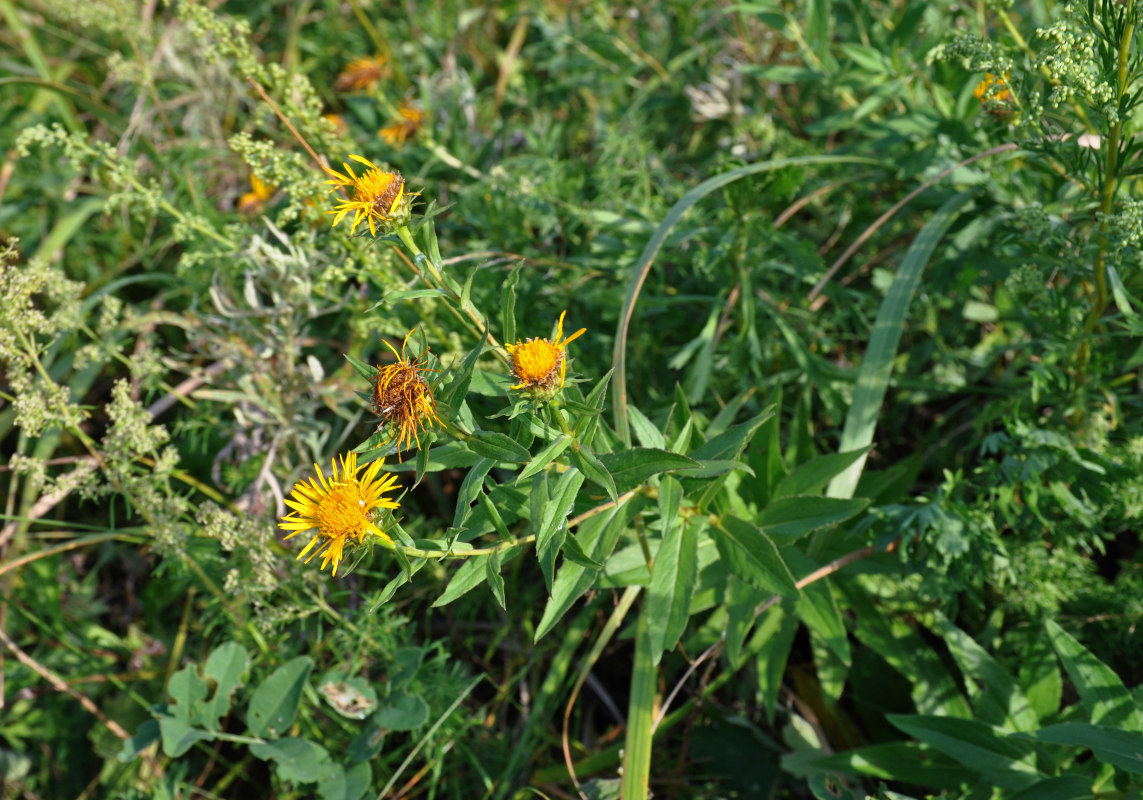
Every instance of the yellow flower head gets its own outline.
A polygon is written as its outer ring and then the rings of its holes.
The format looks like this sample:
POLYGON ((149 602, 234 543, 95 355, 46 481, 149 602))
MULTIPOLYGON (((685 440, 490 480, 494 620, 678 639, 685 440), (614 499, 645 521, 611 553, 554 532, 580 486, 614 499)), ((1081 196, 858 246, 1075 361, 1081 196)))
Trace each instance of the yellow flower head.
POLYGON ((398 503, 381 496, 395 488, 396 476, 390 473, 379 479, 378 474, 385 460, 379 459, 370 464, 363 475, 358 477, 357 455, 353 452, 341 457, 341 471, 335 458, 331 463, 331 477, 327 479, 318 465, 313 465, 317 476, 298 482, 285 502, 293 511, 281 519, 278 527, 291 532, 285 538, 310 530, 316 530, 314 537, 297 556, 308 563, 317 555, 322 554, 322 570, 332 561, 334 577, 343 558, 346 542, 361 543, 369 532, 387 541, 392 540, 375 525, 375 509, 398 509, 398 503))
POLYGON ((337 91, 351 91, 365 89, 369 89, 386 75, 388 70, 387 58, 379 56, 358 58, 350 62, 337 77, 334 85, 337 91))
POLYGON ((333 113, 322 114, 322 119, 329 123, 338 135, 346 135, 348 132, 348 126, 345 120, 341 115, 333 113))
POLYGON ((263 181, 255 175, 251 174, 250 179, 252 190, 242 195, 238 202, 238 210, 242 213, 252 215, 259 213, 267 202, 272 196, 276 187, 263 181))
POLYGON ((513 378, 518 382, 510 388, 516 390, 522 390, 538 399, 548 399, 564 386, 566 371, 566 346, 587 331, 583 327, 565 339, 562 332, 566 310, 560 314, 555 340, 531 338, 524 342, 506 345, 510 358, 510 367, 513 378))
POLYGON ((1014 99, 1010 90, 1009 73, 1005 72, 1002 78, 989 72, 985 74, 985 78, 981 80, 975 88, 973 93, 975 97, 983 103, 987 101, 993 101, 1000 104, 1009 103, 1014 99))
POLYGON ((387 424, 391 427, 388 441, 396 440, 400 450, 408 449, 410 442, 416 442, 419 448, 419 432, 425 431, 432 421, 442 423, 436 413, 435 404, 430 386, 421 376, 426 371, 427 353, 411 362, 404 354, 411 331, 406 336, 400 352, 385 342, 397 358, 395 363, 377 367, 377 372, 373 380, 372 406, 374 413, 381 417, 379 429, 387 424))
POLYGON ((403 177, 397 172, 387 172, 361 156, 351 154, 350 159, 369 167, 360 177, 347 162, 343 162, 345 174, 326 168, 333 179, 325 182, 334 186, 333 191, 344 190, 352 192, 352 197, 339 203, 330 213, 336 215, 333 222, 334 227, 350 212, 354 212, 351 235, 362 220, 368 220, 371 234, 376 237, 379 226, 384 235, 407 223, 412 200, 416 193, 405 193, 403 177))
POLYGON ((378 135, 389 144, 393 146, 400 146, 421 127, 424 117, 423 112, 410 104, 402 104, 398 110, 402 121, 378 130, 378 135))

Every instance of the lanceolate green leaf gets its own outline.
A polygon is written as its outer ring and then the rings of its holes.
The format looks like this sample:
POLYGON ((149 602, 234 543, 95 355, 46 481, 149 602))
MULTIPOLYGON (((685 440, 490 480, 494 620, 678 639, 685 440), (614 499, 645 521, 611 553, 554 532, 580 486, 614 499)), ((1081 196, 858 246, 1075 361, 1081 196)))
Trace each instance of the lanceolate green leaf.
POLYGON ((600 454, 599 459, 612 475, 618 492, 625 492, 638 486, 655 474, 673 470, 681 470, 698 467, 698 463, 691 458, 664 450, 634 447, 615 453, 600 454))
POLYGON ((713 192, 741 178, 789 166, 846 163, 857 163, 879 166, 880 162, 865 157, 828 155, 824 156, 805 156, 762 162, 727 171, 708 179, 689 191, 672 207, 647 244, 636 263, 619 318, 613 354, 615 373, 613 388, 613 401, 617 431, 623 443, 630 444, 627 413, 626 353, 627 335, 635 304, 655 258, 672 229, 694 205, 713 192))
MULTIPOLYGON (((910 304, 924 269, 937 245, 972 196, 967 190, 951 198, 938 210, 917 235, 903 260, 896 276, 878 311, 858 376, 850 409, 847 415, 839 447, 840 453, 866 448, 871 444, 910 304)), ((831 481, 827 494, 836 498, 851 498, 866 461, 863 455, 831 481)), ((816 543, 815 550, 820 550, 824 543, 816 543)))
POLYGON ((848 638, 843 619, 832 593, 829 580, 819 580, 803 589, 795 608, 798 615, 810 629, 818 633, 830 648, 845 665, 849 666, 852 662, 848 638))
POLYGON ((682 497, 682 485, 676 480, 667 476, 660 487, 660 515, 665 527, 663 537, 655 556, 646 602, 652 661, 657 666, 664 650, 673 648, 686 625, 697 572, 697 539, 695 527, 684 520, 676 520, 678 505, 682 497))
POLYGON ((917 709, 923 713, 938 714, 968 718, 973 716, 973 710, 961 692, 956 680, 933 649, 904 621, 888 614, 858 585, 839 578, 835 583, 853 614, 854 632, 859 640, 871 648, 912 685, 911 696, 917 709))
POLYGON ((524 264, 522 259, 514 267, 502 286, 501 309, 501 329, 504 343, 513 344, 516 340, 516 326, 514 313, 515 309, 516 293, 521 270, 524 264))
MULTIPOLYGON (((536 550, 546 577, 554 573, 554 561, 566 535, 566 518, 585 479, 584 474, 575 468, 567 470, 556 482, 552 490, 550 501, 543 507, 536 531, 536 550)), ((533 517, 533 524, 538 521, 533 517)))
POLYGON ((647 417, 634 405, 630 405, 628 409, 631 424, 636 438, 641 446, 649 448, 665 449, 667 445, 666 439, 659 427, 647 417))
POLYGON ((862 747, 814 760, 813 765, 822 769, 843 771, 855 775, 907 782, 933 789, 956 789, 964 782, 965 770, 962 765, 929 745, 911 740, 862 747))
POLYGON ((818 493, 835 477, 868 452, 868 447, 848 452, 819 456, 799 466, 787 476, 782 479, 774 489, 774 498, 779 498, 798 495, 810 495, 818 493))
MULTIPOLYGON (((599 514, 585 521, 575 532, 581 550, 593 560, 599 563, 605 563, 615 546, 621 533, 626 530, 630 522, 649 502, 644 496, 638 495, 607 512, 599 514)), ((556 575, 550 596, 535 635, 536 642, 550 631, 571 606, 596 580, 598 570, 586 568, 580 564, 570 561, 563 561, 556 575)))
MULTIPOLYGON (((433 603, 433 608, 447 605, 465 594, 488 579, 488 574, 483 563, 484 559, 475 557, 466 559, 461 566, 453 576, 445 590, 433 603)), ((501 566, 516 558, 523 550, 523 546, 513 546, 499 552, 499 562, 501 566)))
POLYGON ((688 456, 698 461, 717 460, 731 460, 736 458, 746 446, 760 426, 775 414, 772 407, 764 412, 745 422, 731 427, 711 438, 703 444, 695 448, 688 456))
POLYGON ((489 472, 496 462, 491 459, 483 458, 470 469, 461 485, 457 497, 452 528, 460 528, 471 511, 471 505, 483 491, 483 483, 489 472))
POLYGON ((573 450, 571 454, 571 460, 590 480, 604 488, 611 500, 617 500, 617 492, 614 480, 604 465, 587 446, 582 446, 577 450, 573 450))
POLYGON ((747 654, 756 655, 757 662, 758 684, 767 718, 773 720, 785 669, 798 627, 797 619, 784 610, 782 603, 771 607, 758 618, 756 630, 745 650, 747 654))
POLYGON ((588 413, 583 413, 575 424, 574 432, 577 440, 584 446, 590 445, 592 441, 599 422, 600 415, 605 399, 606 389, 614 370, 609 370, 596 384, 584 399, 584 407, 588 413))
POLYGON ((467 442, 468 449, 484 458, 492 459, 496 461, 523 463, 527 462, 531 457, 529 452, 512 438, 502 433, 490 431, 475 431, 467 442))
POLYGON ((473 369, 484 349, 488 336, 487 328, 483 333, 479 342, 465 358, 446 386, 441 389, 438 399, 447 406, 459 406, 463 399, 471 383, 473 369))
POLYGON ((996 785, 1014 789, 1027 788, 1042 779, 1035 767, 1034 748, 1030 741, 1007 737, 1000 731, 982 722, 970 719, 923 715, 910 716, 888 715, 888 720, 899 729, 945 753, 996 785))
POLYGON ((777 538, 784 543, 792 542, 815 530, 842 522, 857 515, 869 504, 866 499, 842 499, 813 496, 782 497, 771 502, 757 517, 757 522, 766 533, 777 538))
POLYGON ((570 445, 572 440, 566 436, 561 436, 540 451, 524 469, 517 478, 517 483, 536 474, 555 459, 570 445))
POLYGON ((782 559, 775 544, 755 525, 728 515, 710 528, 720 555, 731 572, 758 588, 771 593, 796 598, 799 593, 789 569, 782 559))
MULTIPOLYGON (((816 632, 844 666, 850 666, 852 662, 847 629, 830 581, 823 579, 810 584, 802 589, 802 594, 793 607, 797 615, 811 631, 816 632)), ((808 558, 795 547, 783 547, 781 552, 795 575, 806 576, 820 566, 808 558)))
POLYGON ((1143 774, 1143 734, 1117 728, 1077 723, 1066 723, 1050 726, 1025 734, 1040 741, 1091 749, 1098 760, 1136 774, 1143 774))
POLYGON ((479 559, 485 561, 485 572, 489 587, 497 603, 502 609, 506 610, 506 604, 503 579, 501 575, 501 561, 499 551, 494 551, 491 555, 484 559, 479 559))
POLYGON ((1054 622, 1049 620, 1046 625, 1048 636, 1090 716, 1090 721, 1096 725, 1120 726, 1132 731, 1143 732, 1143 718, 1131 695, 1115 672, 1098 659, 1054 622))
POLYGON ((377 369, 371 365, 358 359, 351 355, 345 354, 345 358, 359 375, 361 377, 367 380, 371 380, 377 373, 377 369))
POLYGON ((950 652, 960 668, 970 680, 965 681, 979 719, 1012 732, 1034 730, 1039 723, 1036 713, 1010 673, 965 632, 943 620, 934 627, 944 637, 950 652))
POLYGON ((744 663, 744 646, 747 636, 753 628, 756 620, 754 612, 757 607, 768 598, 768 595, 747 582, 733 575, 726 576, 725 603, 727 618, 725 626, 726 655, 731 665, 738 670, 744 663))

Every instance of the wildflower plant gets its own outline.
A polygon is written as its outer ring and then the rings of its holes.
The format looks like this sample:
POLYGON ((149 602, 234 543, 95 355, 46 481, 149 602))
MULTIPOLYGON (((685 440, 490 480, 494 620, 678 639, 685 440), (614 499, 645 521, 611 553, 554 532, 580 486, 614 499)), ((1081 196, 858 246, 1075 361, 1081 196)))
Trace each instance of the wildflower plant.
POLYGON ((402 102, 397 110, 398 121, 382 128, 378 132, 379 137, 391 146, 400 147, 422 127, 425 116, 424 112, 411 103, 402 102))
POLYGON ((411 361, 406 354, 411 332, 405 336, 400 353, 386 342, 396 359, 394 363, 377 366, 375 374, 371 376, 373 387, 370 397, 372 411, 380 420, 378 429, 386 429, 388 433, 385 443, 393 440, 399 449, 405 449, 415 442, 419 448, 420 442, 419 435, 434 423, 440 424, 432 389, 424 374, 431 370, 426 366, 428 357, 427 349, 417 358, 411 361))
POLYGON ((510 358, 511 377, 518 382, 510 388, 521 391, 534 399, 549 399, 564 388, 568 360, 567 345, 587 331, 584 327, 565 338, 563 334, 563 326, 566 310, 560 313, 554 338, 529 338, 525 341, 506 345, 510 358))
POLYGON ((364 165, 367 169, 359 176, 348 163, 343 162, 343 172, 326 169, 332 179, 326 182, 334 186, 333 191, 346 191, 350 196, 337 204, 329 213, 334 214, 333 226, 336 226, 350 211, 354 214, 349 233, 354 233, 360 222, 367 221, 371 236, 386 235, 408 224, 411 205, 416 193, 407 193, 401 173, 387 171, 358 155, 351 155, 350 159, 364 165))
POLYGON ((297 557, 307 562, 321 555, 323 571, 327 564, 332 564, 331 575, 335 577, 347 545, 361 544, 368 534, 387 544, 392 541, 378 524, 378 510, 400 508, 398 503, 383 496, 395 488, 396 476, 389 474, 379 477, 379 472, 384 463, 383 459, 375 459, 367 466, 358 467, 356 453, 341 456, 340 472, 336 460, 331 465, 330 477, 326 477, 318 465, 313 465, 316 476, 295 485, 292 497, 284 501, 293 511, 278 523, 283 530, 292 531, 285 538, 313 530, 313 537, 297 557), (366 470, 359 476, 360 469, 366 470))

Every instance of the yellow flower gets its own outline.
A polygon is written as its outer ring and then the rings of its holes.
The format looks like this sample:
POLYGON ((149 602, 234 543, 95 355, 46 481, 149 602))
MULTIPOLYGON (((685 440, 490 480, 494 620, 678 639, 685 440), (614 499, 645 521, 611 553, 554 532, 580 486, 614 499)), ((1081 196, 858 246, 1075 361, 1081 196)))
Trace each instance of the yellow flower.
POLYGON ((387 58, 379 56, 358 58, 350 62, 337 77, 334 85, 337 91, 352 91, 370 88, 388 73, 387 58))
POLYGON ((315 463, 316 478, 300 481, 292 488, 293 496, 284 501, 293 511, 281 519, 279 528, 291 531, 285 538, 316 528, 315 536, 297 556, 308 563, 317 555, 322 554, 322 570, 332 561, 334 577, 343 558, 346 542, 362 543, 367 533, 371 533, 390 543, 390 538, 376 526, 374 511, 382 508, 396 509, 400 504, 381 496, 395 488, 396 476, 390 473, 379 479, 378 474, 385 460, 379 459, 371 463, 362 476, 358 477, 357 455, 352 452, 341 457, 340 473, 336 459, 331 462, 331 477, 327 479, 315 463))
POLYGON ((990 73, 986 73, 985 78, 981 80, 975 88, 973 93, 976 98, 982 102, 990 100, 1000 103, 1012 102, 1013 96, 1010 90, 1009 73, 1005 72, 1002 78, 990 73))
POLYGON ((390 126, 384 127, 377 132, 379 136, 392 146, 400 146, 421 127, 424 117, 423 112, 410 104, 402 104, 398 110, 402 121, 390 126))
POLYGON ((331 113, 327 114, 323 114, 322 119, 330 123, 338 135, 344 135, 348 133, 348 127, 343 117, 338 114, 331 113))
POLYGON ((510 388, 524 391, 539 399, 548 399, 564 386, 566 371, 566 346, 587 331, 583 327, 565 339, 562 332, 566 309, 559 318, 555 340, 530 338, 525 342, 506 345, 510 358, 510 367, 513 378, 518 382, 510 388))
POLYGON ((437 415, 431 389, 421 374, 428 371, 425 365, 427 358, 426 354, 411 362, 404 355, 411 331, 405 336, 400 353, 387 342, 386 344, 397 358, 396 363, 377 367, 377 374, 373 377, 372 409, 382 419, 378 429, 388 424, 390 429, 389 441, 396 440, 400 450, 408 449, 409 443, 415 441, 419 447, 419 433, 426 430, 431 421, 442 422, 437 415))
POLYGON ((263 181, 255 175, 251 174, 250 179, 252 190, 242 195, 238 202, 238 209, 241 213, 253 215, 259 213, 265 204, 272 196, 276 187, 263 181))
POLYGON ((404 181, 399 172, 387 172, 361 156, 351 154, 350 159, 369 167, 360 177, 347 162, 343 162, 345 174, 326 168, 327 173, 334 179, 325 182, 335 187, 331 192, 341 189, 352 190, 352 198, 340 202, 330 213, 336 215, 333 222, 334 227, 350 212, 354 212, 351 235, 363 219, 368 221, 371 234, 376 237, 379 224, 384 235, 407 222, 412 199, 418 193, 405 193, 404 181))

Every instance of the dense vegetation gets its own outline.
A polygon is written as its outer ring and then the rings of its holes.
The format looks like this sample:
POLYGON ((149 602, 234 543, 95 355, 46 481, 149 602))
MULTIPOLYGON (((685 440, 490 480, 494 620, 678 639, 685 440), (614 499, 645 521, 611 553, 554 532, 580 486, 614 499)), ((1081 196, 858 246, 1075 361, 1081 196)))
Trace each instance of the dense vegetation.
POLYGON ((1143 790, 1143 563, 1142 270, 1140 9, 1132 0, 929 3, 924 0, 599 3, 172 2, 0 0, 0 437, 4 450, 0 580, 0 769, 5 797, 637 798, 776 797, 1120 798, 1143 790))

